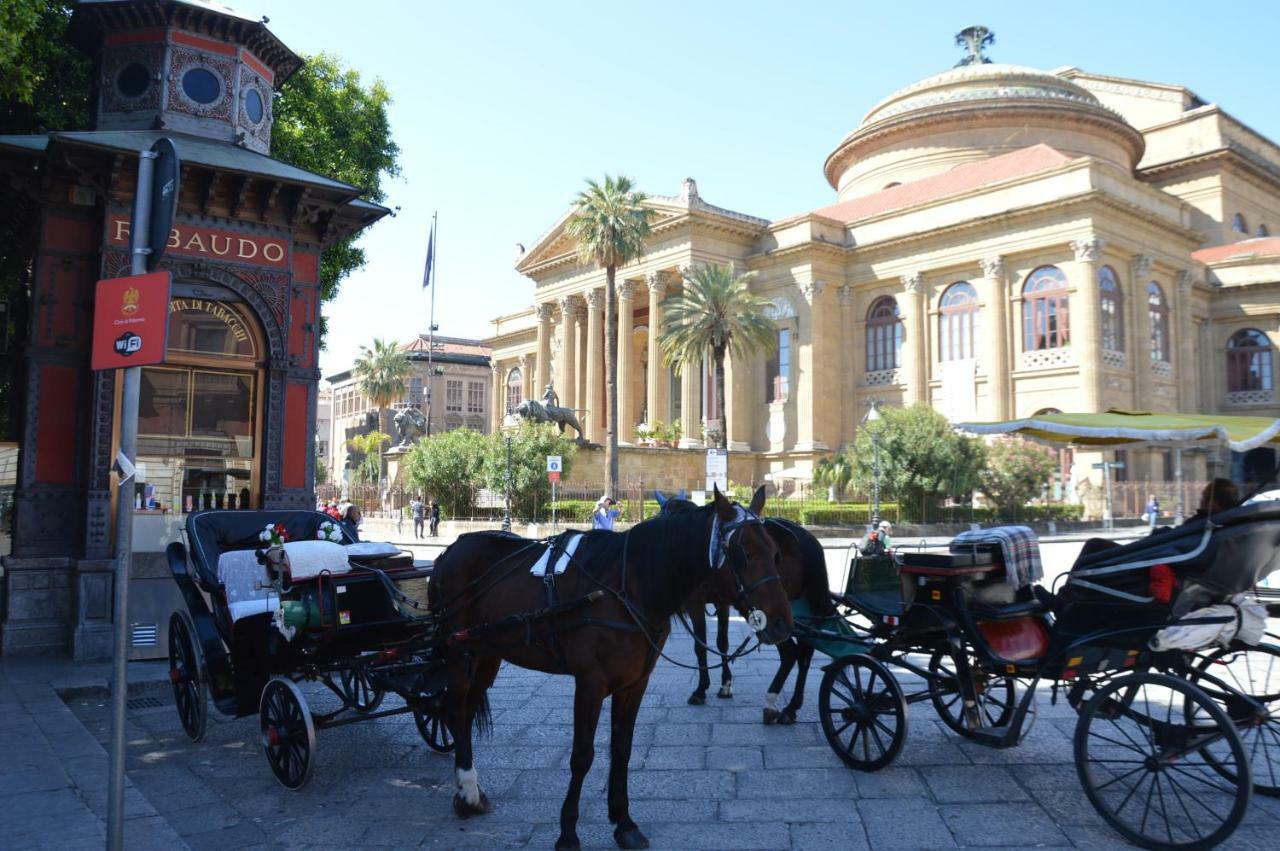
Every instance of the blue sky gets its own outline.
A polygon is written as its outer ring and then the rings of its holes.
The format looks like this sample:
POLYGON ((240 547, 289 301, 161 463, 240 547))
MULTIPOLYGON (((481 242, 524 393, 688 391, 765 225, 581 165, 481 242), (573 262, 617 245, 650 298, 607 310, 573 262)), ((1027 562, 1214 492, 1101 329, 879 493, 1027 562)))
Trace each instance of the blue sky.
POLYGON ((485 336, 493 316, 530 304, 532 284, 512 270, 516 242, 531 245, 566 208, 586 177, 623 172, 652 194, 675 194, 683 177, 694 177, 708 202, 772 219, 830 203, 835 196, 820 172, 825 157, 871 106, 897 88, 951 67, 961 55, 952 34, 980 22, 996 32, 993 60, 1050 69, 1069 64, 1100 73, 1183 84, 1272 139, 1280 139, 1280 60, 1275 42, 1280 10, 1273 2, 1196 3, 1078 2, 1055 4, 967 2, 797 2, 518 3, 301 0, 227 0, 241 11, 270 17, 271 30, 298 52, 332 51, 364 75, 383 79, 393 92, 392 128, 402 151, 403 177, 389 184, 389 203, 401 209, 363 237, 370 264, 344 282, 340 296, 327 306, 331 334, 321 363, 326 375, 348 366, 359 345, 378 335, 404 340, 427 328, 428 300, 419 285, 431 212, 439 210, 437 322, 443 335, 485 336))

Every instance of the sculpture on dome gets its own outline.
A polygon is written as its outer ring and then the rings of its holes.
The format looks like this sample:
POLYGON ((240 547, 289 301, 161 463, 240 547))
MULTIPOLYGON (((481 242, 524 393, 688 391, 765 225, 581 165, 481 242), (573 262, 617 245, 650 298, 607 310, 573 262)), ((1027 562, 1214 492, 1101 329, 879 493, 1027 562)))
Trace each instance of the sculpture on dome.
POLYGON ((991 64, 991 59, 984 55, 983 50, 995 42, 994 33, 984 26, 978 25, 965 28, 955 36, 955 45, 968 49, 968 54, 959 61, 955 67, 961 67, 973 64, 991 64))

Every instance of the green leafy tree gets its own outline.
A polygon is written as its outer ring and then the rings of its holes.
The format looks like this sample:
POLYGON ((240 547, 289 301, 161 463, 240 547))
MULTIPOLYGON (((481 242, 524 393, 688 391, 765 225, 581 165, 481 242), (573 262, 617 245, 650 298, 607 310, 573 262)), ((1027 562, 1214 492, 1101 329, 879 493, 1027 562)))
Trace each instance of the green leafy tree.
POLYGON ((605 340, 606 412, 605 424, 607 436, 605 448, 608 491, 616 494, 619 475, 617 449, 618 416, 616 386, 617 361, 616 269, 641 255, 650 232, 651 210, 643 205, 647 195, 635 189, 630 177, 606 175, 602 184, 588 179, 586 188, 577 195, 572 214, 566 225, 566 232, 576 242, 579 259, 586 263, 595 263, 606 271, 606 317, 605 340))
POLYGON ((728 417, 725 402, 725 356, 730 353, 737 364, 772 349, 777 343, 777 331, 767 313, 770 303, 750 293, 750 282, 755 276, 754 272, 739 274, 733 263, 699 265, 685 275, 683 291, 666 299, 663 304, 664 316, 659 341, 666 363, 675 368, 698 365, 709 351, 712 357, 716 389, 716 409, 721 414, 721 427, 711 435, 717 448, 726 448, 728 417))
POLYGON ((81 130, 89 128, 89 97, 92 90, 91 80, 92 64, 88 57, 72 46, 64 37, 73 4, 70 0, 0 0, 0 125, 5 133, 36 133, 54 130, 81 130))
POLYGON ((315 480, 317 484, 324 484, 329 482, 329 474, 326 461, 323 456, 317 455, 315 461, 315 480))
POLYGON ((360 461, 353 471, 352 478, 356 484, 377 484, 381 476, 381 446, 391 440, 388 434, 376 430, 363 435, 358 435, 349 440, 348 444, 352 451, 362 456, 360 461))
POLYGON ((408 379, 412 372, 412 365, 406 353, 400 349, 396 342, 375 338, 372 346, 361 346, 353 370, 360 392, 375 407, 377 414, 377 427, 382 428, 383 410, 405 394, 408 379))
MULTIPOLYGON (((344 67, 340 59, 329 53, 304 57, 306 64, 285 83, 275 108, 272 135, 272 155, 291 164, 365 189, 365 199, 378 202, 386 199, 382 180, 400 175, 399 146, 393 141, 387 110, 393 98, 381 79, 366 85, 357 71, 344 67)), ((320 282, 322 302, 336 297, 341 280, 366 264, 365 251, 356 245, 357 234, 328 247, 321 255, 320 282)))
POLYGON ((446 514, 454 518, 473 516, 478 492, 485 484, 486 465, 493 451, 492 442, 478 431, 461 428, 424 438, 403 457, 401 469, 411 488, 439 501, 446 514))
MULTIPOLYGON (((512 498, 513 511, 549 501, 550 487, 546 471, 546 457, 558 455, 562 458, 562 476, 568 477, 577 447, 573 440, 561 434, 555 426, 549 423, 524 422, 513 437, 511 454, 512 498)), ((496 494, 505 495, 507 483, 507 461, 505 436, 501 434, 490 435, 489 449, 484 471, 484 479, 487 487, 496 494)))
POLYGON ((993 441, 987 448, 987 464, 980 474, 979 485, 981 491, 999 508, 1005 511, 1015 511, 1039 495, 1058 465, 1057 457, 1049 448, 1017 438, 1006 438, 993 441))
POLYGON ((985 448, 980 440, 963 436, 954 430, 943 415, 923 403, 907 407, 887 407, 881 409, 881 419, 878 424, 859 429, 854 446, 854 479, 862 487, 872 483, 874 458, 871 429, 878 429, 880 436, 880 462, 882 486, 908 516, 917 519, 916 512, 925 518, 948 497, 959 499, 967 498, 978 485, 979 474, 985 463, 985 448))
POLYGON ((835 502, 838 496, 844 493, 854 476, 854 465, 846 453, 839 453, 833 456, 821 459, 815 467, 814 474, 814 482, 820 486, 828 487, 828 501, 835 502))

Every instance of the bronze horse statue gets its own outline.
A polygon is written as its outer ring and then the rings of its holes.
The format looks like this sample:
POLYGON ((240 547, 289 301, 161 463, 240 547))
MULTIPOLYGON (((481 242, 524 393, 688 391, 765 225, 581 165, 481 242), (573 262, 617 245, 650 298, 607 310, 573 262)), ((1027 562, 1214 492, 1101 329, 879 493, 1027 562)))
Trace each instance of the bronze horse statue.
POLYGON ((504 660, 519 667, 575 677, 574 727, 569 788, 560 813, 559 851, 581 848, 576 829, 582 784, 594 758, 594 738, 604 698, 612 697, 608 814, 618 846, 625 849, 648 848, 648 841, 629 815, 627 776, 635 720, 651 673, 670 632, 670 620, 696 589, 705 586, 712 598, 737 606, 765 643, 785 641, 792 628, 791 610, 777 572, 778 550, 758 517, 766 495, 761 487, 746 510, 715 491, 714 501, 705 507, 659 515, 621 534, 602 530, 585 533, 571 554, 562 535, 548 554, 545 543, 495 531, 462 535, 435 563, 429 594, 445 644, 448 725, 456 741, 454 810, 462 817, 486 813, 492 808, 479 785, 472 752, 472 724, 483 727, 488 717, 487 692, 504 660), (545 554, 553 564, 566 555, 569 565, 551 581, 530 571, 545 554))
POLYGON ((558 427, 559 433, 564 434, 566 426, 573 428, 577 433, 576 440, 581 444, 584 440, 584 433, 576 412, 572 409, 555 405, 546 404, 536 400, 524 400, 516 408, 514 412, 523 419, 537 423, 546 422, 555 423, 558 427))
MULTIPOLYGON (((765 529, 778 548, 780 559, 778 569, 782 585, 789 600, 803 600, 814 622, 837 615, 830 591, 825 560, 820 542, 799 524, 781 518, 769 517, 763 520, 765 529)), ((816 648, 794 635, 776 645, 780 658, 780 664, 766 694, 763 718, 765 724, 793 725, 802 705, 806 678, 816 648), (777 701, 792 669, 799 666, 792 697, 785 707, 778 708, 777 701)), ((703 705, 711 682, 707 659, 706 605, 712 603, 717 617, 717 649, 721 657, 721 685, 717 697, 732 698, 732 675, 729 658, 728 609, 709 596, 695 594, 686 609, 691 621, 699 673, 698 684, 688 700, 689 705, 703 705)), ((698 507, 681 494, 673 497, 654 492, 663 513, 685 511, 698 507)))

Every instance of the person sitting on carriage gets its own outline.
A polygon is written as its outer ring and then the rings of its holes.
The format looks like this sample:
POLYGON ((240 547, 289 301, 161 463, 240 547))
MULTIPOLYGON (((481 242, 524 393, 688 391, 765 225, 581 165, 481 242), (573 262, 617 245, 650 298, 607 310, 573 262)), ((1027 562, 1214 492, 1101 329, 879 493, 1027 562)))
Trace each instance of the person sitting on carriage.
POLYGON ((886 555, 891 545, 890 533, 892 525, 886 520, 882 520, 878 525, 869 530, 860 544, 859 548, 863 555, 886 555))
MULTIPOLYGON (((1199 506, 1196 512, 1184 519, 1184 526, 1237 506, 1240 502, 1238 487, 1234 482, 1225 478, 1216 478, 1205 485, 1202 491, 1199 506)), ((1091 538, 1084 543, 1077 558, 1077 563, 1085 557, 1095 553, 1121 546, 1116 540, 1103 538, 1091 538)), ((1171 527, 1152 528, 1151 535, 1169 530, 1171 527)))
POLYGON ((359 541, 358 531, 362 520, 362 513, 360 507, 354 503, 349 502, 341 504, 338 508, 337 519, 345 525, 349 533, 354 541, 359 541))

